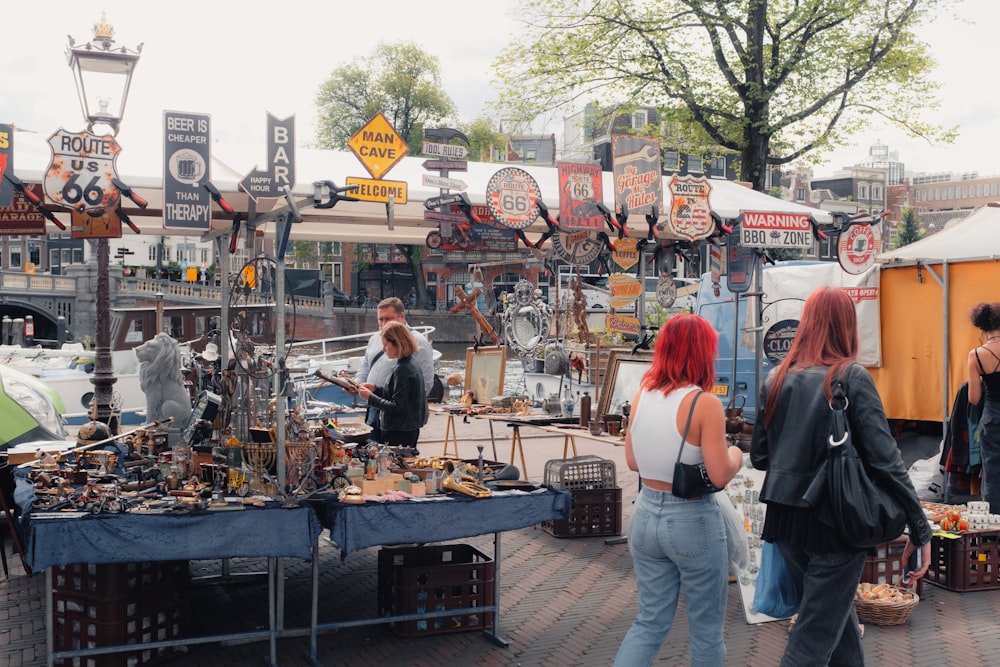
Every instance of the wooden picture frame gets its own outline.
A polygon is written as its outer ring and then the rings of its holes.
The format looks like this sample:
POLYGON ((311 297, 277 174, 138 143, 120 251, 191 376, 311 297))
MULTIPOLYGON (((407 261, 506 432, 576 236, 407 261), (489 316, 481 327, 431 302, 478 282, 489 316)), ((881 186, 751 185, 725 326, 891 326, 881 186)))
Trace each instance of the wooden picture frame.
POLYGON ((599 419, 608 414, 622 415, 622 406, 626 401, 631 402, 640 387, 642 377, 651 367, 654 354, 646 352, 632 354, 628 352, 614 351, 610 353, 601 388, 597 417, 599 419))
POLYGON ((474 402, 478 404, 490 404, 493 397, 504 395, 504 379, 506 359, 506 346, 468 348, 467 353, 464 390, 474 392, 474 402))

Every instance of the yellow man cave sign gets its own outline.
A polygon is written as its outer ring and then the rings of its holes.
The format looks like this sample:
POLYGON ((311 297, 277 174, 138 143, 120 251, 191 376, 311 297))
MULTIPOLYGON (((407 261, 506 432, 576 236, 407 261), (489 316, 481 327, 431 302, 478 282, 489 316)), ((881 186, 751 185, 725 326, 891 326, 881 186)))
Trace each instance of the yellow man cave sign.
POLYGON ((408 153, 408 146, 380 111, 348 141, 349 148, 358 158, 374 179, 380 179, 408 153))

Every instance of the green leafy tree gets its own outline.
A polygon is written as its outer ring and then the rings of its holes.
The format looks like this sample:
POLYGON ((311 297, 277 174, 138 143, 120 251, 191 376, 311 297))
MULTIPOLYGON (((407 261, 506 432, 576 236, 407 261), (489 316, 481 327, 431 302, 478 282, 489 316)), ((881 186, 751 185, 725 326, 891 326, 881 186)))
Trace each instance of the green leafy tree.
MULTIPOLYGON (((426 253, 424 246, 394 244, 396 248, 406 259, 411 268, 412 274, 414 278, 414 286, 416 302, 416 308, 421 309, 427 309, 427 293, 425 276, 421 265, 426 253)), ((400 297, 405 301, 405 294, 400 297)))
POLYGON ((656 105, 664 127, 681 138, 700 134, 702 147, 714 146, 739 153, 739 177, 764 192, 768 165, 783 165, 846 143, 846 139, 879 119, 929 140, 952 141, 954 132, 919 120, 938 106, 938 84, 929 79, 934 64, 924 44, 915 39, 913 28, 934 18, 938 9, 954 4, 954 0, 796 0, 660 0, 523 0, 520 12, 526 27, 497 60, 497 78, 503 91, 499 102, 503 116, 530 119, 583 100, 610 99, 623 106, 656 105))
POLYGON ((469 157, 472 161, 487 162, 493 162, 492 153, 493 149, 504 146, 506 142, 503 136, 499 131, 494 120, 484 117, 478 117, 462 129, 470 140, 469 157))
POLYGON ((898 248, 912 243, 920 239, 922 235, 916 213, 912 207, 905 207, 902 212, 895 247, 898 248))
POLYGON ((313 241, 292 241, 292 257, 294 258, 295 266, 299 268, 315 268, 317 260, 317 244, 313 241))
POLYGON ((368 57, 362 57, 336 68, 320 87, 315 99, 318 112, 318 148, 346 150, 348 140, 376 114, 382 112, 415 154, 419 152, 423 139, 423 127, 439 122, 455 113, 455 104, 442 90, 438 58, 425 52, 413 42, 404 41, 395 43, 380 43, 368 57))

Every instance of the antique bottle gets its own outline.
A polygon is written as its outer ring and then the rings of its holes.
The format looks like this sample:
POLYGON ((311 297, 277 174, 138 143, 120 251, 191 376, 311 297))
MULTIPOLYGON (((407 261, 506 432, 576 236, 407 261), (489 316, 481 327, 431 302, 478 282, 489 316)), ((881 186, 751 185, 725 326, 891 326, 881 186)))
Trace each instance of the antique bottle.
POLYGON ((573 394, 568 386, 564 388, 562 400, 560 405, 563 417, 572 417, 575 405, 573 394))
POLYGON ((591 419, 591 413, 592 401, 591 397, 587 391, 584 391, 582 397, 579 402, 579 406, 580 424, 583 426, 588 426, 591 419))

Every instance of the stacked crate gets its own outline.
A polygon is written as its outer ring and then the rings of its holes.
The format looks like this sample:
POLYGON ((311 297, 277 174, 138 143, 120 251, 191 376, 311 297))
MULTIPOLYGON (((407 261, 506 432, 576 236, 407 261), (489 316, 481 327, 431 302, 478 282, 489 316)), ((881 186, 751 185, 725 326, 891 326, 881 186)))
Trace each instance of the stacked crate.
MULTIPOLYGON (((902 555, 908 540, 908 536, 904 535, 892 541, 877 545, 866 558, 860 581, 876 584, 887 583, 891 585, 899 584, 906 587, 901 581, 905 564, 902 555)), ((913 591, 922 597, 923 591, 923 579, 919 579, 913 591)))
MULTIPOLYGON (((159 561, 155 562, 108 564, 77 564, 52 568, 53 580, 52 598, 54 647, 56 652, 172 640, 185 636, 188 613, 190 577, 188 561, 159 561)), ((93 656, 82 660, 78 658, 54 661, 58 665, 86 665, 90 667, 136 667, 154 664, 174 657, 175 651, 170 648, 147 649, 137 646, 135 650, 93 656)))
POLYGON ((621 534, 622 518, 622 489, 617 486, 615 462, 595 456, 580 456, 569 459, 550 460, 546 463, 544 484, 553 488, 571 490, 572 504, 569 518, 543 522, 542 526, 545 531, 556 537, 577 537, 616 536, 621 534))
POLYGON ((962 532, 956 539, 937 535, 932 538, 930 566, 925 577, 929 582, 950 590, 962 592, 1000 589, 1000 530, 977 530, 962 532))
MULTIPOLYGON (((493 604, 495 580, 494 560, 470 545, 456 544, 381 549, 378 558, 378 614, 383 617, 440 612, 489 606, 493 604)), ((483 630, 493 623, 493 612, 467 612, 421 619, 393 622, 392 627, 397 635, 407 637, 426 636, 454 632, 483 630)))

